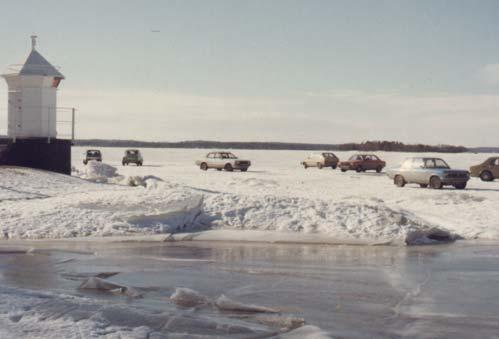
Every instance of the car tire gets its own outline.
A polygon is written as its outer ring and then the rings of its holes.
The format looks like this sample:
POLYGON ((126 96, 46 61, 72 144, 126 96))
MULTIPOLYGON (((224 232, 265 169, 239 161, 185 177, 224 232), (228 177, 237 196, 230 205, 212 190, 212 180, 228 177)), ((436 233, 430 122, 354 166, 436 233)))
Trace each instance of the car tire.
POLYGON ((427 188, 428 186, 428 184, 420 184, 420 187, 423 188, 427 188))
POLYGON ((378 173, 382 173, 381 172, 383 168, 382 166, 378 166, 376 169, 377 174, 378 173))
POLYGON ((228 164, 225 164, 224 169, 225 171, 232 172, 233 170, 233 168, 231 164, 230 163, 226 163, 228 164))
POLYGON ((437 176, 434 176, 430 178, 430 187, 433 189, 441 189, 443 186, 441 179, 437 176))
POLYGON ((467 184, 466 182, 462 183, 456 184, 453 186, 457 189, 461 190, 466 188, 467 184))
POLYGON ((122 164, 124 166, 126 166, 126 162, 123 161, 122 164))
POLYGON ((242 167, 241 172, 245 172, 249 169, 246 168, 243 168, 242 167))
POLYGON ((363 172, 365 170, 360 166, 359 166, 355 169, 357 173, 363 172))
POLYGON ((142 162, 138 162, 137 165, 138 166, 142 166, 143 165, 142 162))
POLYGON ((317 167, 318 169, 322 169, 323 167, 324 166, 320 163, 317 163, 317 167))
POLYGON ((87 165, 88 162, 85 160, 83 162, 84 165, 87 165))
POLYGON ((341 168, 341 172, 346 172, 347 170, 348 169, 341 168))
POLYGON ((309 168, 307 167, 309 166, 305 163, 303 163, 304 170, 305 169, 309 168))
POLYGON ((201 163, 200 168, 201 170, 205 171, 209 168, 208 167, 207 163, 203 163, 205 162, 201 163))
POLYGON ((483 171, 480 175, 480 179, 483 181, 487 181, 487 182, 495 180, 494 179, 492 173, 489 171, 483 171))
POLYGON ((405 179, 400 175, 396 175, 394 179, 394 184, 398 187, 404 187, 406 183, 405 179))
POLYGON ((331 167, 334 171, 337 167, 337 165, 332 165, 331 167))
POLYGON ((222 169, 220 168, 216 168, 217 171, 222 171, 222 169))

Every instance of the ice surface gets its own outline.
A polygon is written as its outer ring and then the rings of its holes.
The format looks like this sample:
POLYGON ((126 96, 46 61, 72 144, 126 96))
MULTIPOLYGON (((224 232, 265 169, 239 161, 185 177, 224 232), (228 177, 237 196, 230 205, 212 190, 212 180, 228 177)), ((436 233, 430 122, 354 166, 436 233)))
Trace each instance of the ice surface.
MULTIPOLYGON (((440 246, 407 247, 399 246, 321 246, 305 244, 281 244, 218 242, 109 242, 96 239, 92 241, 5 241, 0 246, 8 249, 0 257, 0 338, 90 338, 123 337, 139 338, 184 337, 253 338, 257 337, 326 338, 330 337, 351 338, 421 337, 430 338, 492 338, 498 334, 498 310, 499 253, 497 242, 472 241, 440 246), (119 293, 77 288, 91 276, 97 276, 112 284, 109 288, 130 287, 142 292, 142 298, 128 298, 119 293), (201 306, 180 307, 174 302, 175 296, 184 295, 184 300, 208 299, 208 303, 201 306), (213 303, 222 294, 230 296, 228 304, 237 306, 221 310, 213 303), (278 310, 279 313, 243 312, 252 305, 278 310), (14 250, 34 246, 29 253, 14 250)), ((103 280, 90 280, 99 286, 103 280)))
POLYGON ((278 338, 283 339, 300 339, 304 338, 311 339, 327 339, 331 338, 328 333, 315 326, 308 325, 299 328, 290 332, 278 336, 278 338))
POLYGON ((147 309, 133 305, 110 304, 99 300, 45 292, 35 292, 27 290, 12 288, 0 288, 0 297, 3 301, 0 305, 0 338, 138 338, 194 338, 198 337, 214 338, 244 338, 269 337, 280 330, 253 322, 221 317, 211 317, 199 315, 182 314, 178 312, 147 309))

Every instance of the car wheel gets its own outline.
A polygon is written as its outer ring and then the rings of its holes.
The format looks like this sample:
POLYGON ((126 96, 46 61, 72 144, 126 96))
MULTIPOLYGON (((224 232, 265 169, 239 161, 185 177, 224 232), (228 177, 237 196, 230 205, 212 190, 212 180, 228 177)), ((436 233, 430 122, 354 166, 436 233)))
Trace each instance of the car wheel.
POLYGON ((224 167, 225 171, 227 171, 232 172, 233 170, 233 168, 231 164, 229 163, 227 163, 224 167))
POLYGON ((303 163, 304 170, 305 169, 309 168, 307 167, 309 166, 305 163, 303 163))
POLYGON ((87 165, 88 162, 85 160, 83 162, 84 165, 87 165))
POLYGON ((242 167, 241 172, 245 172, 249 169, 246 168, 243 168, 242 167))
POLYGON ((491 172, 487 171, 483 171, 480 175, 480 179, 483 181, 493 181, 494 178, 493 177, 491 172))
POLYGON ((215 169, 218 171, 222 171, 222 169, 220 168, 215 169))
POLYGON ((420 187, 423 188, 427 188, 428 186, 428 184, 420 184, 420 187))
POLYGON ((138 166, 142 166, 142 162, 138 162, 137 165, 138 166))
POLYGON ((456 189, 460 189, 461 190, 466 188, 467 183, 465 182, 461 183, 459 183, 454 185, 454 186, 456 189))
POLYGON ((126 164, 126 162, 123 161, 122 164, 124 167, 126 164))
POLYGON ((362 167, 360 166, 359 165, 356 169, 356 172, 359 173, 363 171, 364 171, 362 167))
POLYGON ((201 170, 205 171, 209 168, 208 167, 207 163, 201 163, 200 168, 201 170))
POLYGON ((337 165, 332 165, 331 167, 334 171, 337 167, 337 165))
POLYGON ((341 172, 346 172, 347 170, 348 169, 341 168, 341 172))
POLYGON ((441 189, 443 186, 442 182, 440 178, 436 176, 434 176, 430 178, 430 187, 434 189, 441 189))
POLYGON ((396 175, 394 179, 394 184, 398 187, 404 187, 406 183, 404 178, 400 175, 396 175))
POLYGON ((317 167, 318 169, 322 169, 323 167, 322 163, 317 163, 317 167))
POLYGON ((381 167, 383 166, 379 166, 376 168, 376 172, 379 173, 381 172, 383 168, 381 167))

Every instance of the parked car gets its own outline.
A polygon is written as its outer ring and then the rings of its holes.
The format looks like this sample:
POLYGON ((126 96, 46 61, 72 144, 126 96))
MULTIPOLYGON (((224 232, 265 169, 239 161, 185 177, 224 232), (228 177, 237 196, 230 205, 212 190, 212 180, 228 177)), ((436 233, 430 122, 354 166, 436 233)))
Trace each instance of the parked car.
POLYGON ((131 163, 135 163, 138 167, 143 165, 143 158, 139 150, 135 149, 128 149, 127 151, 126 149, 124 156, 122 160, 122 164, 123 166, 128 165, 131 163))
POLYGON ((346 172, 348 170, 354 170, 358 172, 363 172, 367 170, 374 170, 379 173, 380 173, 386 165, 386 162, 380 159, 374 154, 357 154, 352 156, 346 161, 342 161, 338 164, 342 172, 346 172))
POLYGON ((495 179, 499 178, 499 157, 490 157, 481 164, 470 167, 470 175, 473 177, 479 177, 483 181, 492 181, 495 179))
POLYGON ((87 150, 85 154, 85 158, 82 163, 86 165, 89 161, 93 161, 92 160, 101 162, 102 160, 102 155, 100 151, 101 150, 87 150))
POLYGON ((252 163, 248 160, 238 159, 233 153, 229 152, 210 152, 202 159, 196 161, 195 163, 199 166, 201 170, 207 170, 210 168, 214 168, 220 171, 223 169, 227 171, 239 170, 245 173, 252 163))
POLYGON ((409 183, 419 184, 423 188, 430 186, 431 188, 440 189, 444 186, 447 185, 453 186, 458 189, 464 189, 466 186, 469 179, 470 179, 469 172, 465 170, 457 170, 451 169, 447 163, 443 159, 437 158, 407 158, 398 169, 391 169, 387 171, 389 178, 393 179, 395 186, 402 187, 409 183))
POLYGON ((306 170, 309 167, 316 167, 320 169, 324 167, 331 167, 332 169, 336 169, 339 161, 338 157, 334 153, 328 152, 321 153, 312 153, 303 161, 301 163, 306 170))

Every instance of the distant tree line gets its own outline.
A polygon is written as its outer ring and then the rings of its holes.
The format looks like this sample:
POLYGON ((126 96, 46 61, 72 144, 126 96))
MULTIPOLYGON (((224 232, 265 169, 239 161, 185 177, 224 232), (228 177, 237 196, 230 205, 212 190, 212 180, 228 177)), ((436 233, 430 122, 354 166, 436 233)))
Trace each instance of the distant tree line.
POLYGON ((75 145, 79 146, 96 147, 114 147, 137 148, 190 148, 213 149, 250 149, 273 150, 304 150, 317 151, 321 150, 342 151, 382 151, 405 152, 437 152, 454 153, 467 152, 469 151, 465 146, 442 145, 406 144, 401 142, 391 141, 367 141, 360 143, 330 144, 294 143, 276 142, 234 142, 206 141, 200 140, 176 142, 154 142, 127 140, 115 140, 87 139, 75 141, 75 145))

